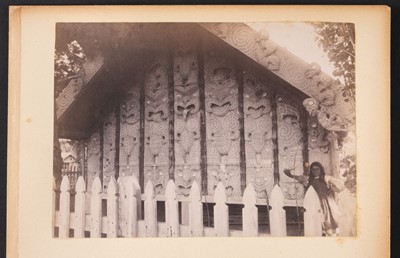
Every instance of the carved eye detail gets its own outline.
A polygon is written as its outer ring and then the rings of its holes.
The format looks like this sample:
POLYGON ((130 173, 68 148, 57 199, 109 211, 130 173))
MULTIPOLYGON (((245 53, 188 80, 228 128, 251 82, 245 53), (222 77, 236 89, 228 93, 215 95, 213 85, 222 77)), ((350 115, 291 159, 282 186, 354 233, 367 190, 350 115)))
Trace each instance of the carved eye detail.
POLYGON ((181 134, 179 133, 177 133, 177 137, 181 137, 181 134))

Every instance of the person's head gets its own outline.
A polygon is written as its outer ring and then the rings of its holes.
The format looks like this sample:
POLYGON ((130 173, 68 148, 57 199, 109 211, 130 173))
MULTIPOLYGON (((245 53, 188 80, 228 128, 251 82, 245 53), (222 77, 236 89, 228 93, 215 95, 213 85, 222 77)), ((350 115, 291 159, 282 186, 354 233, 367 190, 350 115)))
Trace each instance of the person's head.
POLYGON ((317 178, 323 178, 325 176, 325 172, 323 166, 318 162, 313 162, 310 167, 310 177, 317 178))

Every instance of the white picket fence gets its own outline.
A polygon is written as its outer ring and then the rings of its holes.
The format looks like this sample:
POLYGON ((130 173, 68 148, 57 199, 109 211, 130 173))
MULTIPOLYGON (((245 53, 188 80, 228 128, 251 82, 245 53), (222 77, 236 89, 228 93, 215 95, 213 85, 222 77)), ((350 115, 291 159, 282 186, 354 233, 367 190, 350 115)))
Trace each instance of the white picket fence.
MULTIPOLYGON (((93 181, 90 193, 86 192, 85 183, 82 177, 78 178, 75 189, 74 213, 70 209, 70 183, 68 177, 64 176, 61 183, 59 194, 59 209, 55 211, 56 189, 54 193, 54 229, 58 228, 58 237, 67 239, 70 235, 70 230, 73 229, 73 237, 78 238, 85 237, 85 231, 90 233, 90 238, 107 237, 165 237, 234 236, 263 236, 259 233, 258 210, 256 203, 256 192, 250 183, 244 191, 242 202, 243 206, 242 213, 242 230, 229 230, 229 213, 224 185, 220 181, 215 191, 213 201, 206 201, 214 203, 214 227, 204 227, 203 222, 203 201, 198 184, 194 181, 188 198, 177 198, 175 184, 173 180, 168 181, 164 198, 165 204, 165 222, 157 222, 157 201, 160 201, 160 195, 156 197, 152 183, 148 181, 143 195, 136 177, 119 178, 117 182, 115 178, 111 178, 106 195, 107 207, 106 212, 102 210, 103 195, 101 182, 98 177, 93 181), (178 202, 182 203, 181 215, 181 225, 179 221, 179 209, 178 202), (144 216, 141 216, 142 209, 141 204, 143 199, 144 205, 144 216), (87 212, 88 206, 90 200, 90 208, 87 212)), ((314 189, 310 187, 305 196, 303 204, 305 210, 304 217, 304 236, 322 236, 320 202, 314 189)), ((286 213, 284 209, 284 197, 280 187, 275 185, 271 194, 270 202, 269 221, 271 236, 286 236, 286 213)))

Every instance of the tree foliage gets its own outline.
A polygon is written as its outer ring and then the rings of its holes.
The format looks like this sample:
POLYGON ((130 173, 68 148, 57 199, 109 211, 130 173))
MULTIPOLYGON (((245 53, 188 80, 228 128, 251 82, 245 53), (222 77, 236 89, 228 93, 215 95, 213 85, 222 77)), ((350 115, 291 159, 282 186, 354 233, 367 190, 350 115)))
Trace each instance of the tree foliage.
POLYGON ((54 62, 54 71, 56 98, 59 94, 65 88, 66 84, 71 77, 80 76, 84 76, 84 70, 83 65, 87 59, 83 49, 78 42, 75 40, 66 45, 66 49, 61 49, 63 50, 56 49, 55 53, 54 62))
POLYGON ((344 84, 343 90, 342 94, 346 101, 352 101, 354 104, 355 96, 355 33, 354 24, 344 23, 314 23, 317 45, 327 53, 328 57, 333 64, 335 68, 333 75, 335 77, 344 84))

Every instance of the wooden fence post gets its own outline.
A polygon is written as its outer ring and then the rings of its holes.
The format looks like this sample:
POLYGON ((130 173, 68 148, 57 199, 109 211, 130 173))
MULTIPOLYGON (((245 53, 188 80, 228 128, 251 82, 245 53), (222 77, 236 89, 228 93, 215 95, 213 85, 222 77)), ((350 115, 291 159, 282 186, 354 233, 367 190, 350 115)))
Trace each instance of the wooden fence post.
POLYGON ((156 203, 154 190, 153 185, 149 179, 148 181, 145 188, 145 207, 144 216, 146 228, 146 237, 157 237, 157 207, 156 203))
POLYGON ((125 215, 126 217, 126 193, 123 180, 124 180, 123 177, 119 177, 117 181, 119 193, 118 208, 119 208, 118 219, 119 223, 118 224, 118 235, 126 237, 127 233, 127 221, 125 215))
POLYGON ((74 234, 74 238, 82 238, 84 237, 85 225, 85 205, 86 198, 85 196, 86 188, 84 180, 82 176, 80 176, 77 181, 75 188, 76 189, 75 204, 75 223, 74 234))
POLYGON ((137 235, 138 228, 137 227, 137 206, 136 189, 133 180, 128 180, 126 184, 126 211, 127 229, 127 233, 126 237, 136 237, 137 235))
POLYGON ((243 211, 243 236, 258 236, 258 210, 256 206, 256 194, 254 188, 252 184, 248 184, 243 194, 243 202, 244 206, 243 211))
POLYGON ((56 214, 56 207, 57 189, 56 180, 54 176, 53 179, 53 188, 52 203, 53 207, 52 222, 52 231, 53 235, 51 236, 55 237, 55 232, 56 214))
POLYGON ((101 182, 99 177, 96 177, 93 182, 92 184, 91 191, 91 202, 90 223, 91 221, 90 230, 90 237, 93 238, 101 237, 102 207, 102 196, 101 198, 102 189, 101 182))
POLYGON ((117 183, 114 177, 115 176, 112 176, 108 185, 107 198, 107 211, 108 225, 107 236, 108 238, 117 237, 118 223, 118 188, 117 183))
POLYGON ((135 196, 137 201, 137 216, 138 220, 142 217, 141 214, 142 211, 141 206, 141 188, 138 179, 136 178, 137 177, 133 175, 130 177, 134 185, 135 192, 135 196))
POLYGON ((61 190, 60 197, 60 218, 59 237, 62 238, 68 238, 69 236, 70 212, 70 185, 69 181, 68 176, 64 176, 61 183, 60 190, 61 190))
POLYGON ((173 180, 169 180, 166 187, 166 193, 165 191, 166 201, 165 206, 166 210, 165 215, 166 213, 166 229, 165 236, 170 237, 175 237, 179 236, 179 217, 178 202, 176 198, 175 185, 174 181, 173 180))
POLYGON ((194 180, 192 185, 191 188, 189 197, 190 201, 189 206, 189 224, 191 235, 192 236, 199 237, 203 236, 203 206, 202 206, 200 190, 199 186, 195 180, 194 180))
POLYGON ((229 214, 228 207, 226 203, 226 198, 225 187, 222 182, 219 182, 216 188, 214 195, 215 206, 214 207, 214 224, 215 232, 216 236, 220 236, 224 237, 229 236, 229 214))
POLYGON ((275 184, 271 193, 271 197, 270 204, 272 208, 269 215, 270 215, 270 232, 272 236, 286 236, 287 234, 286 221, 286 212, 283 208, 284 204, 284 196, 282 191, 279 185, 275 184))
POLYGON ((305 236, 322 236, 322 227, 321 208, 320 201, 318 196, 315 190, 312 186, 310 186, 307 191, 305 195, 303 205, 306 211, 305 210, 304 217, 304 230, 305 236))

